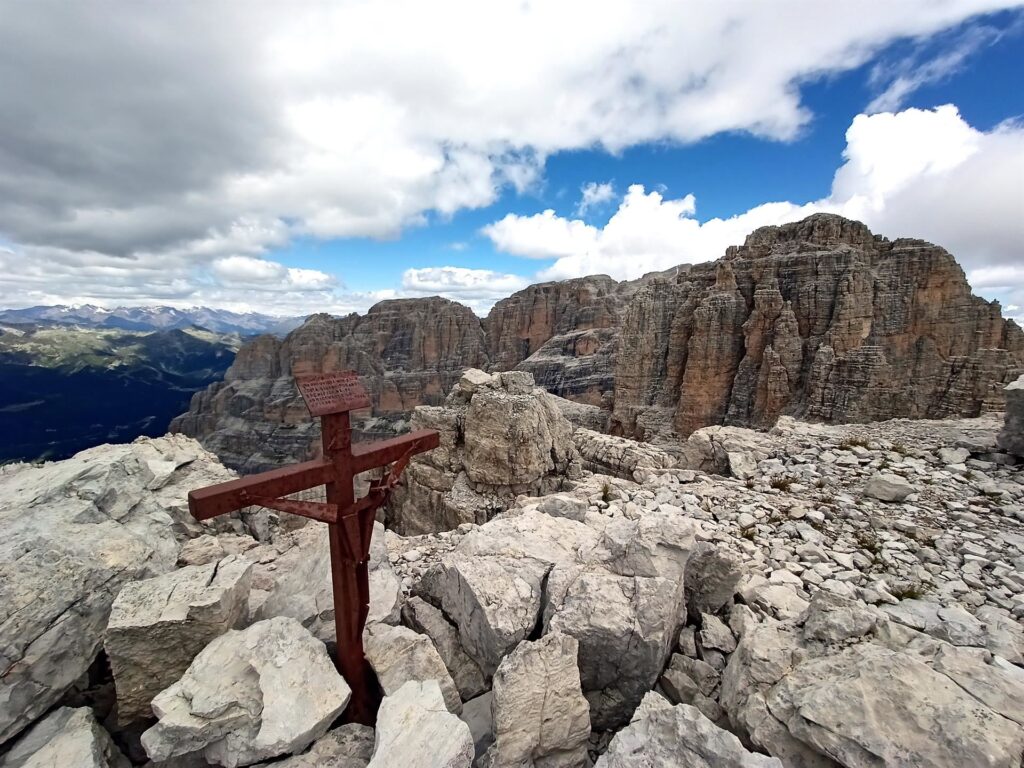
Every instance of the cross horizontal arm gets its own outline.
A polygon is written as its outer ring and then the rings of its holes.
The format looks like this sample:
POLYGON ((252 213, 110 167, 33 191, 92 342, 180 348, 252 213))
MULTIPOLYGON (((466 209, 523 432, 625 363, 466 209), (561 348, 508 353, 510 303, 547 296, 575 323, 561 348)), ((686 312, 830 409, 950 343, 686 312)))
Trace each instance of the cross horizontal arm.
POLYGON ((353 474, 386 465, 398 460, 407 453, 421 453, 439 446, 439 434, 436 430, 423 429, 386 440, 364 443, 357 443, 352 446, 352 458, 353 474))
POLYGON ((321 485, 332 481, 334 468, 331 462, 321 458, 191 491, 188 495, 189 508, 192 515, 198 520, 204 520, 258 503, 255 498, 277 498, 321 485))
POLYGON ((257 497, 252 501, 258 505, 266 508, 301 516, 314 520, 331 524, 338 522, 339 513, 338 505, 321 502, 297 500, 285 498, 267 498, 257 497))

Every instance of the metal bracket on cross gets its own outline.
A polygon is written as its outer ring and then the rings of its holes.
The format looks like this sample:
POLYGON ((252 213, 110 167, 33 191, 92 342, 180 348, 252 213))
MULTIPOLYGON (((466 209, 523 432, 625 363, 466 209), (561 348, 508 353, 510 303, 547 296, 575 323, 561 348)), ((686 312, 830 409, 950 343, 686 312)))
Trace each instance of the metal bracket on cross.
POLYGON ((349 411, 371 407, 372 401, 353 370, 296 378, 296 385, 312 417, 321 417, 323 457, 189 492, 189 508, 195 519, 204 520, 253 505, 261 506, 327 523, 329 532, 339 669, 353 690, 347 713, 348 720, 372 725, 377 707, 368 668, 364 658, 362 637, 369 606, 368 559, 376 510, 385 503, 413 455, 438 447, 440 435, 434 430, 420 430, 387 440, 352 445, 349 411), (353 479, 359 473, 376 468, 386 468, 382 476, 371 481, 368 495, 358 500, 354 498, 353 479), (326 486, 326 502, 291 499, 287 496, 322 485, 326 486))

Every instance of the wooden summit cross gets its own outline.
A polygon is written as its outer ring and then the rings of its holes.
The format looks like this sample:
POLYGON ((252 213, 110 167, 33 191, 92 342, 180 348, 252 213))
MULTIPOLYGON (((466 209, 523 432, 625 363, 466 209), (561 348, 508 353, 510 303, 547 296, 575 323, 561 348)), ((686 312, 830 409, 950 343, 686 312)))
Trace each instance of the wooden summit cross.
POLYGON ((370 398, 352 370, 298 378, 296 384, 312 417, 321 417, 323 456, 314 460, 191 491, 188 497, 191 514, 200 521, 250 506, 260 506, 311 518, 328 524, 337 644, 337 665, 353 691, 346 715, 350 721, 373 725, 376 693, 371 687, 363 651, 362 634, 368 614, 369 597, 368 560, 375 512, 386 500, 412 455, 438 447, 440 438, 435 430, 420 430, 388 440, 352 445, 349 411, 371 406, 370 398), (368 495, 356 501, 352 481, 358 473, 391 464, 390 469, 371 483, 368 495), (321 485, 326 485, 326 503, 282 498, 321 485))

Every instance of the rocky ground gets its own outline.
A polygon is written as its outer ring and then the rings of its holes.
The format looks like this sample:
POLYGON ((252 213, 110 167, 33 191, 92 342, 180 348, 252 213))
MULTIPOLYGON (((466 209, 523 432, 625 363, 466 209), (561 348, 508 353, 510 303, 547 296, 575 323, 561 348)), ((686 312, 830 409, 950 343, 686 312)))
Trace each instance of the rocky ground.
MULTIPOLYGON (((996 445, 1002 417, 939 421, 892 421, 836 428, 784 419, 769 433, 710 426, 676 446, 642 446, 571 425, 552 397, 518 379, 469 372, 446 404, 426 415, 447 427, 439 457, 424 460, 411 476, 431 479, 438 531, 404 537, 377 525, 372 556, 367 656, 385 695, 375 729, 337 723, 350 692, 329 661, 334 641, 325 527, 258 509, 208 527, 191 522, 182 503, 187 490, 230 474, 193 441, 179 436, 95 449, 65 463, 6 469, 0 476, 0 578, 0 768, 64 765, 172 768, 215 765, 544 768, 687 766, 1020 766, 1024 745, 1024 462, 996 445), (532 434, 552 443, 551 459, 517 450, 532 434), (499 511, 480 499, 507 499, 499 511), (527 413, 531 429, 513 429, 527 413)), ((997 445, 1010 448, 1020 436, 1005 431, 997 445)))

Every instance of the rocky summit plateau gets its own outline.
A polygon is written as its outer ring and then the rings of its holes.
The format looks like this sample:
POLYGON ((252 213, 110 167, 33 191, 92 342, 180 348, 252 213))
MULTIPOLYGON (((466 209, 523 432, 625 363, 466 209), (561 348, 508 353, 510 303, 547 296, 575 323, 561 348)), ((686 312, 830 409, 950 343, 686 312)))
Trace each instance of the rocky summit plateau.
POLYGON ((491 373, 470 368, 459 375, 440 405, 415 407, 411 421, 440 431, 440 447, 413 459, 404 482, 374 529, 369 566, 370 602, 364 652, 383 696, 373 727, 344 722, 351 689, 337 672, 328 542, 323 524, 256 507, 200 524, 190 517, 186 492, 236 475, 194 439, 178 434, 92 448, 62 462, 0 468, 0 768, 271 766, 282 768, 880 768, 971 766, 1020 768, 1024 754, 1024 487, 1024 375, 1006 391, 1006 411, 967 418, 893 419, 860 424, 810 423, 782 414, 769 430, 717 424, 697 429, 673 445, 644 443, 594 430, 590 407, 552 395, 523 370, 491 373))
POLYGON ((759 229, 717 261, 680 267, 624 283, 600 276, 533 285, 498 302, 482 321, 466 306, 438 297, 382 301, 362 316, 315 315, 283 339, 265 335, 245 344, 222 381, 193 396, 189 411, 172 421, 171 430, 196 437, 229 467, 251 473, 309 456, 319 436, 294 387, 294 376, 344 369, 356 369, 373 398, 373 410, 360 426, 367 435, 404 430, 416 405, 440 405, 465 368, 524 371, 549 392, 590 407, 592 428, 651 442, 673 442, 711 424, 769 428, 783 415, 823 423, 860 423, 895 418, 975 417, 1004 407, 1004 389, 1024 368, 1024 333, 1015 322, 1002 319, 999 304, 976 297, 952 254, 937 245, 914 239, 886 239, 860 223, 829 214, 817 214, 797 223, 759 229))
POLYGON ((314 316, 284 339, 261 336, 243 347, 224 380, 199 393, 169 435, 92 448, 63 461, 0 468, 0 768, 187 768, 255 766, 282 768, 1021 768, 1024 757, 1024 343, 1020 329, 972 292, 951 255, 925 242, 879 238, 858 223, 821 214, 795 224, 759 230, 720 260, 620 284, 603 277, 534 286, 503 301, 482 321, 461 305, 440 298, 383 302, 363 316, 314 316), (371 726, 348 722, 352 688, 339 672, 327 526, 257 505, 201 523, 188 513, 188 491, 309 456, 320 433, 295 388, 295 376, 352 368, 362 375, 374 404, 358 421, 358 438, 408 429, 436 429, 439 447, 415 455, 373 525, 364 654, 380 703, 371 726))

